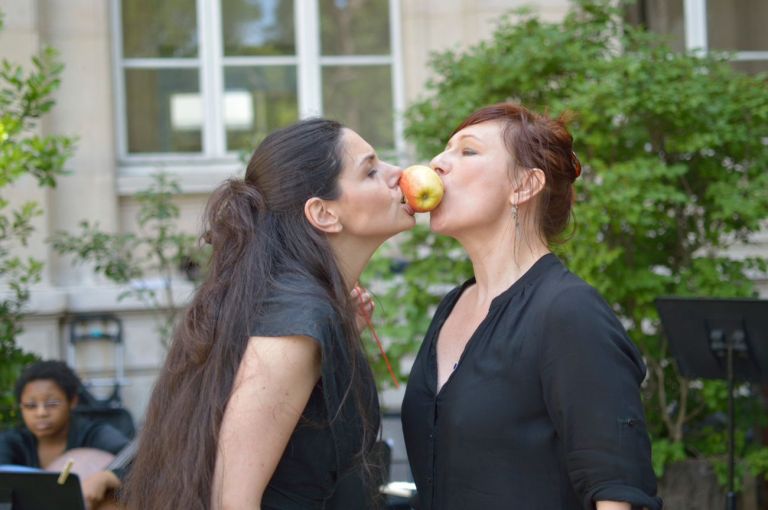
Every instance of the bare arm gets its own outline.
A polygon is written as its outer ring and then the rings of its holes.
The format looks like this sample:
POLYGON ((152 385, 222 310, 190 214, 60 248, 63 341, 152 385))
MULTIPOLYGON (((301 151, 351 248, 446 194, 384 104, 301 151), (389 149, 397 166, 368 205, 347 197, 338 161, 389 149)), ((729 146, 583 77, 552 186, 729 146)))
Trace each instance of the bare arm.
POLYGON ((211 504, 214 510, 258 509, 265 489, 274 472, 292 433, 320 376, 321 353, 318 343, 310 337, 297 336, 293 337, 251 337, 233 386, 233 391, 224 414, 219 437, 211 504))
POLYGON ((121 482, 113 472, 109 471, 100 471, 90 476, 84 480, 81 487, 87 508, 96 508, 100 502, 104 500, 108 490, 120 488, 121 482))

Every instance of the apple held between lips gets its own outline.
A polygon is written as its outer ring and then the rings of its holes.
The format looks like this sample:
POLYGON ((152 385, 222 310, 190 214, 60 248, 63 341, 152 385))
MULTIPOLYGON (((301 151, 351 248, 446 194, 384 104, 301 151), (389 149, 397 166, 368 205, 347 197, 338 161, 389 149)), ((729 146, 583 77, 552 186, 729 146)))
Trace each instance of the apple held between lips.
POLYGON ((399 185, 409 206, 416 212, 427 212, 433 210, 440 202, 444 193, 444 187, 442 181, 436 172, 430 167, 423 165, 412 165, 404 170, 399 181, 399 185))

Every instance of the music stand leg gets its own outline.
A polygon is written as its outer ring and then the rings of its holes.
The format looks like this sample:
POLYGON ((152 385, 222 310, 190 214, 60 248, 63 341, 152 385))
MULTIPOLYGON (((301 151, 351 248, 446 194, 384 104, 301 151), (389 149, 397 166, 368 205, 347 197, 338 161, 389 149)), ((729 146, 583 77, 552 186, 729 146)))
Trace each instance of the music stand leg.
POLYGON ((727 375, 728 397, 728 426, 728 490, 726 498, 726 510, 736 510, 737 499, 734 489, 734 461, 735 439, 734 410, 734 395, 733 352, 733 339, 727 339, 727 375))
POLYGON ((0 491, 0 510, 12 510, 13 508, 12 493, 11 489, 2 488, 0 491))

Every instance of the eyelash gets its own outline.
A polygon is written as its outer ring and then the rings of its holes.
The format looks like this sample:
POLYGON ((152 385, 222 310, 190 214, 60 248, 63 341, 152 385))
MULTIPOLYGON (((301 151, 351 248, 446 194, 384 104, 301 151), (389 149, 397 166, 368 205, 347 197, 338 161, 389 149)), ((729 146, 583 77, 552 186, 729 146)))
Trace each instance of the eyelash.
POLYGON ((471 155, 475 155, 478 153, 472 149, 463 149, 462 151, 462 155, 467 156, 471 155))
POLYGON ((368 172, 367 177, 371 178, 375 176, 376 175, 378 171, 376 168, 373 168, 368 172))

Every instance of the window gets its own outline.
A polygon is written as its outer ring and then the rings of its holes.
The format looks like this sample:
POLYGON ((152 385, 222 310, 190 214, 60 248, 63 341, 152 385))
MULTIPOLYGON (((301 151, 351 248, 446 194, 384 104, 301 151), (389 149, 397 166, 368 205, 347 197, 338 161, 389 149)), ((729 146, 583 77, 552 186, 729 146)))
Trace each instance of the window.
POLYGON ((402 111, 398 34, 399 0, 162 0, 113 0, 119 152, 122 174, 145 174, 160 163, 167 166, 212 168, 227 162, 233 167, 242 151, 249 151, 269 132, 306 116, 321 115, 337 119, 356 130, 381 152, 392 153, 402 148, 401 127, 395 112, 402 111))
POLYGON ((706 47, 712 50, 722 50, 736 52, 734 67, 743 71, 753 73, 768 71, 768 33, 765 29, 765 24, 768 19, 768 2, 764 0, 709 0, 705 2, 697 1, 698 4, 706 4, 706 47))
POLYGON ((640 0, 627 6, 627 18, 632 23, 640 25, 653 32, 665 35, 672 49, 676 51, 683 51, 685 47, 685 28, 683 8, 683 0, 640 0))
POLYGON ((672 48, 677 50, 696 49, 734 52, 733 66, 737 69, 749 73, 768 71, 768 33, 763 26, 768 16, 768 2, 764 0, 639 0, 628 8, 628 17, 631 22, 642 24, 652 31, 668 35, 672 48))

